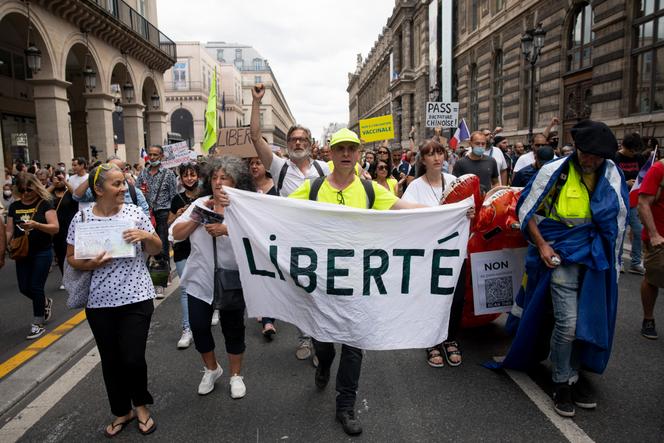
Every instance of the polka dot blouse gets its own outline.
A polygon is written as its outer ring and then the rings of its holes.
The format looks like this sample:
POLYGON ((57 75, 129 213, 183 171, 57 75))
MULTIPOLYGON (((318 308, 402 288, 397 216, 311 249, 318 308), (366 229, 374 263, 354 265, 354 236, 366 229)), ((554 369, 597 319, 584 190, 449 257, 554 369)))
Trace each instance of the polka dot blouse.
MULTIPOLYGON (((155 292, 146 264, 146 258, 143 253, 141 242, 135 244, 137 251, 135 258, 122 258, 112 259, 105 265, 93 271, 89 298, 87 308, 93 308, 116 307, 135 303, 154 298, 155 292)), ((100 217, 92 214, 92 205, 78 212, 70 224, 67 239, 67 244, 75 245, 76 228, 82 221, 81 211, 85 211, 85 223, 97 220, 123 220, 128 219, 132 220, 137 228, 151 233, 155 232, 150 220, 139 207, 132 204, 124 204, 121 210, 116 215, 109 217, 100 217)))

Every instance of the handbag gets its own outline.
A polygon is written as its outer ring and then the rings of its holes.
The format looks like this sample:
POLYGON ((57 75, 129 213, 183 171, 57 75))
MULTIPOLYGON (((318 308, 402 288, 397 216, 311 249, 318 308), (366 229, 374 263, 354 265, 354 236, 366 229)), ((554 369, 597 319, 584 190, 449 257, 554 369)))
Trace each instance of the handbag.
MULTIPOLYGON (((68 294, 67 302, 66 303, 68 308, 73 309, 78 309, 86 307, 88 301, 91 282, 93 271, 78 270, 70 265, 67 259, 65 259, 63 269, 63 284, 68 294)), ((85 222, 85 212, 81 210, 82 222, 85 222)))
MULTIPOLYGON (((28 257, 29 253, 29 231, 25 231, 23 235, 17 238, 12 238, 9 245, 9 254, 11 259, 17 260, 22 259, 28 257)), ((36 207, 34 212, 30 218, 32 220, 43 200, 40 200, 36 207)))
POLYGON ((245 305, 239 272, 238 270, 229 270, 218 267, 218 263, 216 243, 216 238, 213 236, 214 274, 214 298, 218 305, 220 310, 237 310, 244 309, 245 305))

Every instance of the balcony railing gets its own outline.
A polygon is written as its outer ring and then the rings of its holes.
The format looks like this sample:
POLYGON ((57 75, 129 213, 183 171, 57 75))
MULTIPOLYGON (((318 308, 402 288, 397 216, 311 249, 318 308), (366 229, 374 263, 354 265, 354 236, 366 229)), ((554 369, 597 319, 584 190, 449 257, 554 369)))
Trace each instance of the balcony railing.
POLYGON ((209 91, 209 86, 204 87, 203 83, 199 81, 169 81, 165 83, 165 88, 166 92, 175 92, 179 91, 184 92, 203 92, 208 95, 209 91))
POLYGON ((141 36, 153 46, 166 54, 171 58, 176 59, 176 44, 169 38, 161 32, 144 17, 122 0, 84 0, 97 5, 101 8, 141 36))

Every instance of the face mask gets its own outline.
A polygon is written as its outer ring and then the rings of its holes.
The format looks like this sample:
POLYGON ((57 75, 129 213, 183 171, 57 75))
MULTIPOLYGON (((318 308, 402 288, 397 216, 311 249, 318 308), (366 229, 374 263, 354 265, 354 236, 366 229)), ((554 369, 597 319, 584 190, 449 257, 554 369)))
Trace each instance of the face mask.
POLYGON ((150 166, 153 167, 158 167, 161 163, 161 161, 160 160, 156 160, 154 161, 150 161, 150 166))
POLYGON ((5 198, 8 198, 12 196, 12 191, 10 190, 7 190, 3 191, 3 194, 5 198))
POLYGON ((480 146, 473 146, 472 149, 472 153, 477 156, 481 156, 484 154, 485 150, 485 148, 480 146))

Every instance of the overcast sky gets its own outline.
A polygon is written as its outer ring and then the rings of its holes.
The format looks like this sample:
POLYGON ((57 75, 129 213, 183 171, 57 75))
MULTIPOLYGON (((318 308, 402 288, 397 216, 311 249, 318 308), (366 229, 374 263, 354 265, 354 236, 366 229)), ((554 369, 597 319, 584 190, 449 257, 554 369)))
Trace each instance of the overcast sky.
POLYGON ((174 41, 222 41, 249 44, 259 51, 269 62, 297 122, 311 128, 314 137, 319 138, 329 122, 348 123, 347 73, 355 70, 357 52, 366 57, 390 15, 394 4, 393 0, 158 0, 158 28, 174 41))

